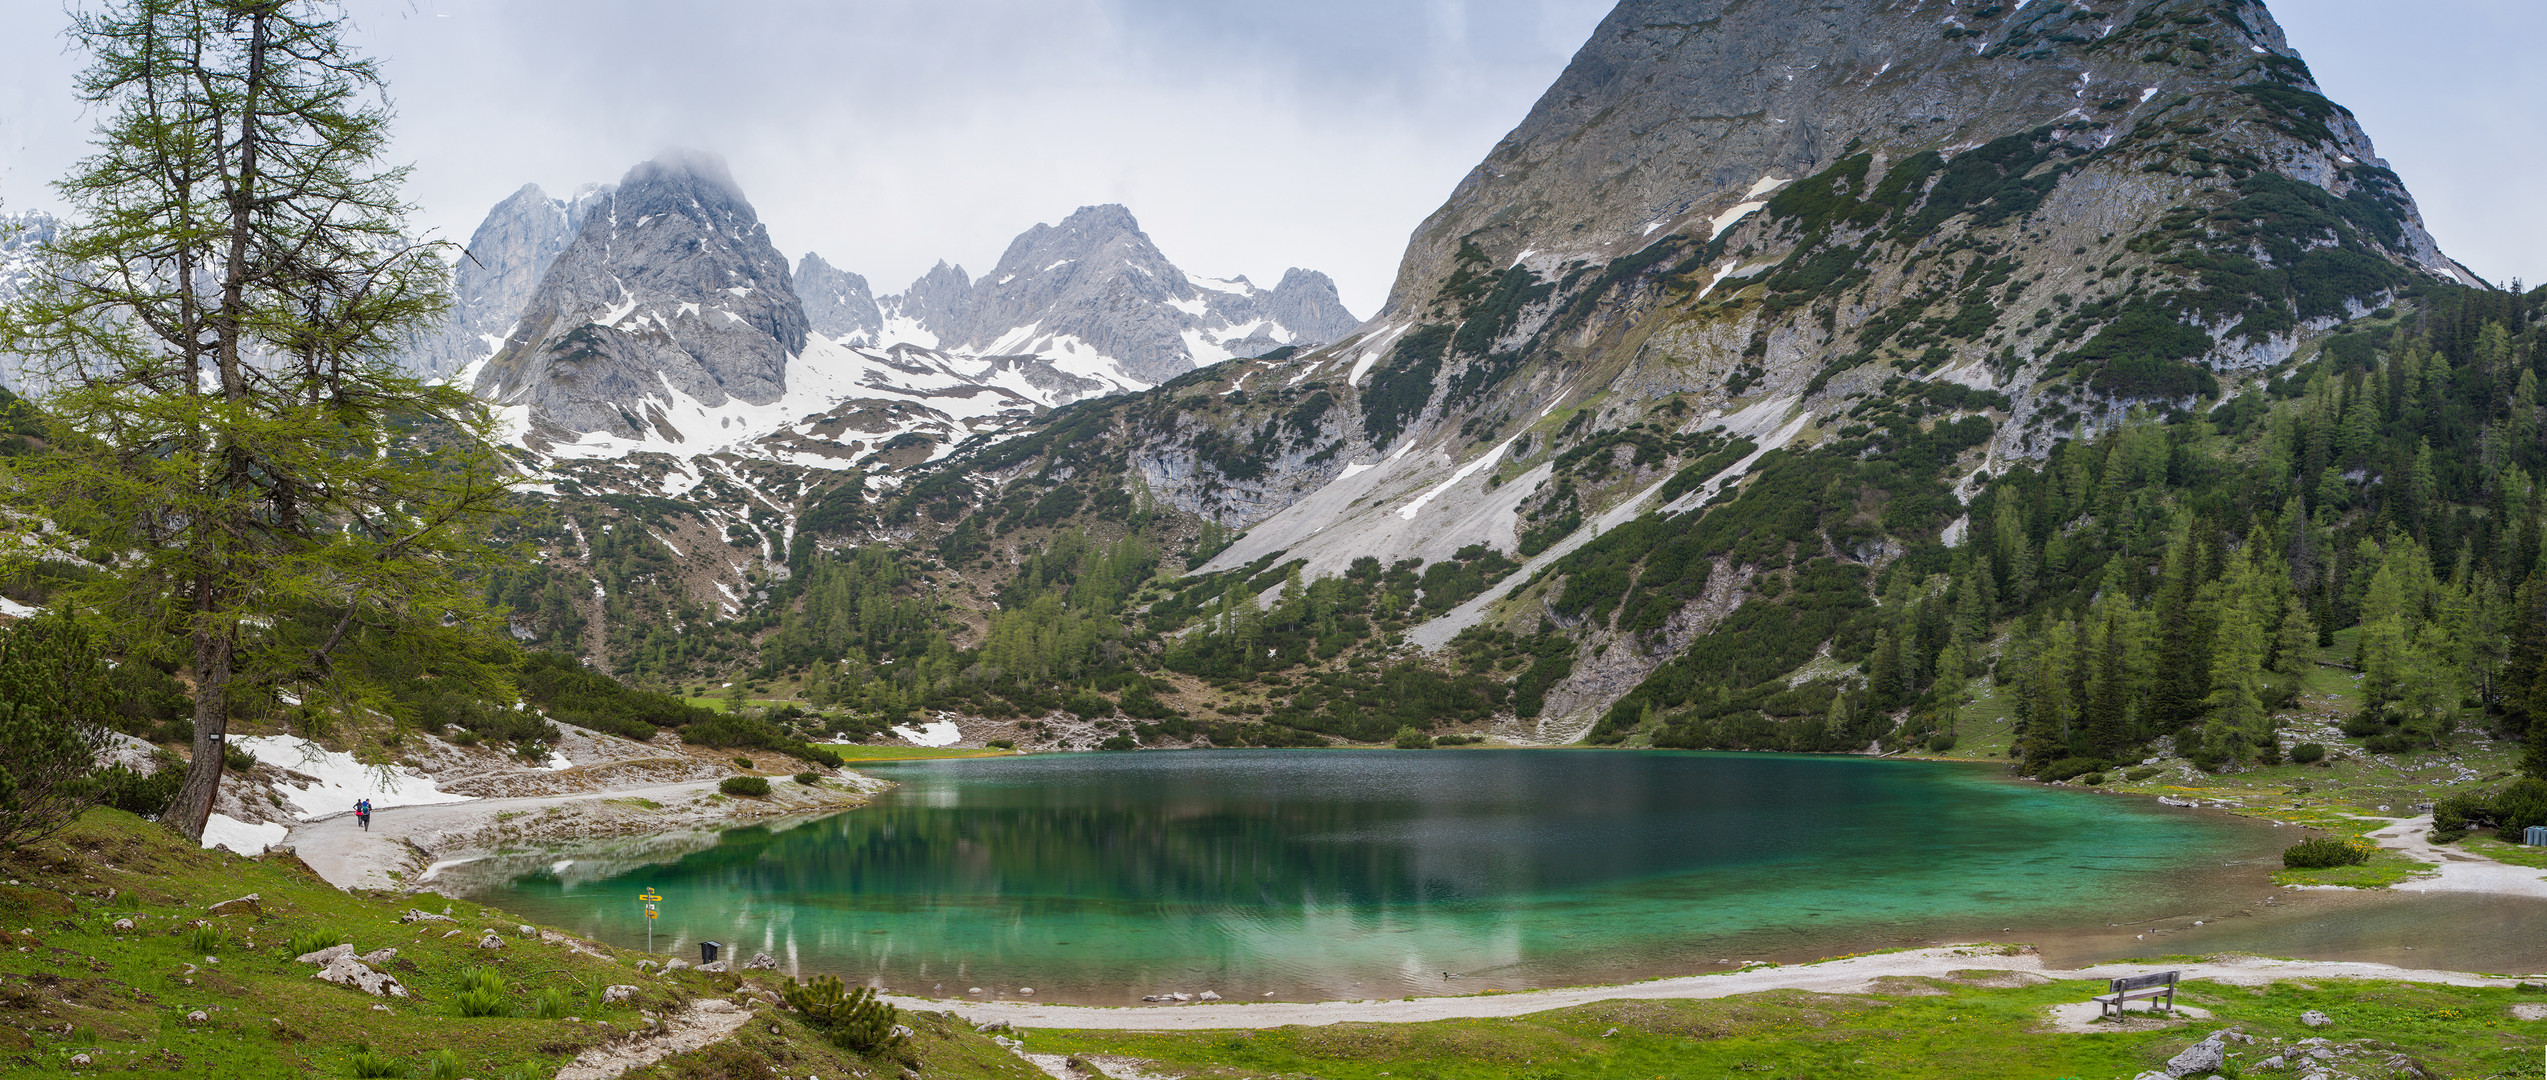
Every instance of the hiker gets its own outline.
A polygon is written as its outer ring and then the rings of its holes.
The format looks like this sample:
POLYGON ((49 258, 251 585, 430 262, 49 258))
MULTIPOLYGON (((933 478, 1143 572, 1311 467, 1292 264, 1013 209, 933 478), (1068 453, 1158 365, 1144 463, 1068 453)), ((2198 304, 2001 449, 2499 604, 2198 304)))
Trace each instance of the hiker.
POLYGON ((371 802, 365 798, 358 801, 355 807, 355 812, 359 826, 362 830, 367 831, 371 812, 371 802))

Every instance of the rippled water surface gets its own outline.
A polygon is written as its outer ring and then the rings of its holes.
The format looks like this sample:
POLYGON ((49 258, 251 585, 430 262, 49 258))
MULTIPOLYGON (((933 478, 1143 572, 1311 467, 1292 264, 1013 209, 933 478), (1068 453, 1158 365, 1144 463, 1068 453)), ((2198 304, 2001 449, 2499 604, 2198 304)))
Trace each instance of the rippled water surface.
POLYGON ((659 839, 461 868, 445 886, 623 946, 646 943, 637 895, 647 887, 663 896, 655 948, 696 958, 694 941, 714 938, 743 955, 764 949, 797 971, 831 971, 917 992, 1035 988, 1041 998, 1115 1003, 1153 992, 1215 990, 1227 997, 1374 997, 1582 983, 1707 970, 1745 959, 1814 957, 1861 948, 2161 918, 2261 884, 2286 833, 2217 815, 2007 781, 1994 768, 1845 758, 1650 752, 1464 751, 1225 751, 953 760, 871 767, 900 785, 867 808, 777 829, 745 828, 685 845, 659 839))

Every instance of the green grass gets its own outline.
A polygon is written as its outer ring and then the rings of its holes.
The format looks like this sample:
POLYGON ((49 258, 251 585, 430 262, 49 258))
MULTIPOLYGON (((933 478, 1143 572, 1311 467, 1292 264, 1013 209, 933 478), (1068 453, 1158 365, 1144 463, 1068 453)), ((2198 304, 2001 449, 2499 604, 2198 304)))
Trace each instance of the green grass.
MULTIPOLYGON (((192 848, 158 826, 117 811, 96 809, 51 840, 0 855, 0 908, 0 1075, 16 1078, 138 1074, 231 1080, 311 1076, 552 1076, 571 1057, 641 1026, 644 1009, 663 1014, 700 998, 782 985, 775 973, 648 975, 633 966, 644 954, 591 944, 598 958, 512 934, 521 919, 497 910, 431 895, 351 895, 327 885, 289 854, 250 859, 192 848), (396 947, 388 969, 418 997, 382 999, 316 980, 292 949, 331 939, 364 951, 396 947), (259 913, 208 917, 208 905, 249 893, 261 896, 259 913), (404 909, 446 910, 463 933, 444 938, 453 922, 398 923, 404 909), (219 934, 208 963, 190 924, 205 918, 219 934), (601 991, 615 983, 640 987, 634 999, 605 1006, 601 991), (485 929, 498 930, 509 947, 482 951, 474 944, 485 929), (81 1071, 68 1063, 77 1052, 90 1054, 96 1065, 81 1071)), ((902 1066, 841 1051, 785 1013, 770 1012, 729 1041, 628 1076, 896 1075, 902 1066)), ((949 1017, 904 1015, 921 1036, 913 1044, 931 1078, 1028 1078, 1026 1064, 949 1017)))
POLYGON ((2435 867, 2383 848, 2373 854, 2369 862, 2361 865, 2316 869, 2286 869, 2274 873, 2273 880, 2277 885, 2329 885, 2353 888, 2379 888, 2434 873, 2435 867))
POLYGON ((2508 842, 2489 835, 2472 834, 2453 845, 2470 853, 2484 856, 2506 864, 2547 870, 2547 847, 2536 847, 2508 842))
MULTIPOLYGON (((1319 1077, 1325 1080, 1643 1080, 1762 1076, 1842 1080, 1908 1077, 1996 1078, 2127 1077, 2159 1066, 2194 1040, 2229 1023, 2259 1037, 2369 1039, 2395 1044, 2433 1077, 2534 1077, 2539 1049, 2535 1026, 2510 1017, 2512 1002, 2547 1000, 2547 993, 2325 980, 2315 990, 2284 984, 2252 989, 2197 982, 2185 984, 2179 1000, 2212 1011, 2217 1019, 2169 1029, 2066 1034, 2038 1030, 2053 1005, 2082 1002, 2105 989, 2101 982, 2066 982, 2011 989, 1988 989, 1936 978, 1888 983, 1891 993, 1838 995, 1783 991, 1704 1001, 1612 1001, 1506 1019, 1457 1020, 1405 1025, 1345 1024, 1252 1031, 1143 1032, 1039 1031, 1028 1038, 1038 1053, 1115 1054, 1147 1060, 1147 1072, 1212 1077, 1319 1077), (2306 1008, 2327 1012, 2337 1022, 2322 1032, 2296 1022, 2306 1008)), ((2269 1051, 2240 1046, 2244 1062, 2260 1061, 2269 1051)))

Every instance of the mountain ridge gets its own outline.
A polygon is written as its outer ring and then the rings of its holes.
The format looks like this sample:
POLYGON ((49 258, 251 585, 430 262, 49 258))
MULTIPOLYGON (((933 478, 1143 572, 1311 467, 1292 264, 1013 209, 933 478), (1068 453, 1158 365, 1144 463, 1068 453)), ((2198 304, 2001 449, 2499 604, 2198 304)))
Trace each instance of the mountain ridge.
MULTIPOLYGON (((1413 235, 1388 307, 1332 343, 1271 351, 921 440, 904 413, 838 414, 803 439, 863 437, 852 468, 745 479, 752 459, 574 464, 575 481, 699 560, 701 536, 758 550, 757 569, 673 631, 643 622, 655 595, 636 590, 586 651, 636 678, 671 682, 736 669, 859 719, 960 714, 1031 746, 1150 745, 1285 746, 1487 732, 1515 741, 1859 752, 1951 744, 1986 680, 2030 697, 2007 744, 2031 771, 2149 751, 2232 767, 2278 745, 2267 701, 2288 688, 2303 629, 2363 626, 2372 576, 2435 577, 2420 545, 2461 552, 2471 580, 2512 596, 2538 551, 2536 301, 2482 288, 2430 243, 2409 195, 2347 112, 2324 98, 2260 5, 2230 0, 1955 6, 1852 0, 1815 8, 1634 0, 1615 11, 1531 114, 1413 235), (2181 643, 2260 631, 2269 646, 2189 659, 2181 643), (2125 675, 2082 667, 2087 642, 2110 643, 2125 675)), ((986 283, 945 263, 878 307, 885 324, 963 326, 986 283)), ((1069 269, 1059 226, 1020 242, 988 278, 1069 269)), ((641 540, 601 558, 594 577, 637 582, 641 540)))

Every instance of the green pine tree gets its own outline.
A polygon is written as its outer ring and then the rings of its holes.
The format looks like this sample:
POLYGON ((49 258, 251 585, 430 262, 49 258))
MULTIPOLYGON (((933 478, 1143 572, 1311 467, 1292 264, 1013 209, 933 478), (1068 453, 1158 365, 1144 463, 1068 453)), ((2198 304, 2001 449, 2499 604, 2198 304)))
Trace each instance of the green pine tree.
POLYGON ((183 665, 195 688, 194 757, 165 822, 199 837, 215 798, 232 708, 299 684, 307 701, 354 721, 402 708, 397 690, 416 675, 492 694, 499 690, 477 647, 494 629, 481 592, 461 583, 495 554, 480 538, 506 490, 482 408, 461 388, 416 380, 393 363, 392 353, 447 306, 440 248, 410 241, 400 193, 406 170, 380 166, 390 119, 375 66, 346 47, 340 26, 316 3, 122 0, 76 18, 71 36, 93 58, 78 87, 99 122, 97 149, 57 186, 77 214, 47 251, 48 268, 0 323, 0 350, 33 359, 59 432, 52 453, 13 459, 12 494, 32 514, 78 531, 89 546, 124 554, 70 591, 71 607, 115 613, 133 654, 183 665), (432 454, 407 452, 419 431, 433 434, 432 454))

